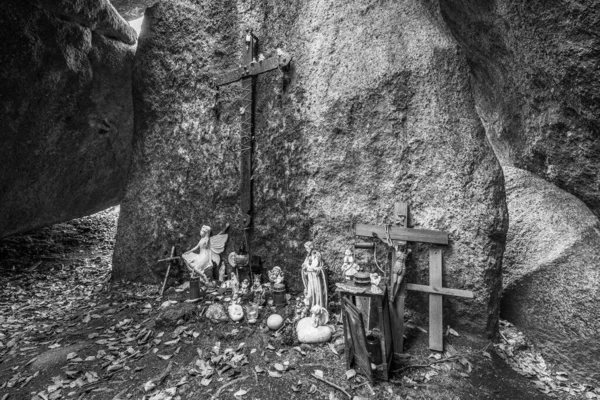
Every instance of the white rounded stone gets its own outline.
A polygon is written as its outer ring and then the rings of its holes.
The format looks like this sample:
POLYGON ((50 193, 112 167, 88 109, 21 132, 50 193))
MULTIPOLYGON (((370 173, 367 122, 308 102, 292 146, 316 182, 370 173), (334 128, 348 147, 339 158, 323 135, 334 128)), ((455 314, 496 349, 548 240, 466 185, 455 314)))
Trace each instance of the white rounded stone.
POLYGON ((280 329, 283 324, 283 317, 277 314, 272 314, 267 320, 267 325, 270 329, 275 330, 280 329))
POLYGON ((299 321, 296 328, 298 337, 298 340, 302 343, 321 343, 330 340, 332 335, 332 331, 330 327, 325 325, 323 326, 314 327, 312 317, 305 317, 299 321))

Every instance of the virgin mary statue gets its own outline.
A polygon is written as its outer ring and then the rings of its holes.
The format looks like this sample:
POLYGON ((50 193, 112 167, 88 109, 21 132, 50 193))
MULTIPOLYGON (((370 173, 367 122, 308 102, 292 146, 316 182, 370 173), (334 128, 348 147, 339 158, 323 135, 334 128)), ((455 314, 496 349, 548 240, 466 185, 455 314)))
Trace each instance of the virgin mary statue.
POLYGON ((313 306, 317 305, 326 309, 327 307, 327 288, 326 279, 320 252, 313 249, 312 242, 306 242, 305 247, 308 253, 307 256, 302 265, 302 279, 304 284, 305 292, 304 290, 305 297, 308 301, 309 311, 313 306))

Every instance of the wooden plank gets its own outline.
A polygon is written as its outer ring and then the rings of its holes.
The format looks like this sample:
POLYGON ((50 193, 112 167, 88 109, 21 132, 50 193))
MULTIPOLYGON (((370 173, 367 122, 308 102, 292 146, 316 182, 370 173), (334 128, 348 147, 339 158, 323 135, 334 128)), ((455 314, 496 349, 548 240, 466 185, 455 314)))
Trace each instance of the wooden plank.
POLYGON ((465 290, 456 289, 440 287, 435 287, 423 285, 407 283, 407 289, 413 291, 423 292, 433 294, 447 295, 461 297, 470 298, 474 298, 473 292, 465 290))
MULTIPOLYGON (((443 296, 440 294, 429 294, 429 346, 431 350, 438 351, 443 351, 443 296)), ((442 287, 442 251, 438 248, 430 248, 430 285, 433 287, 442 287)))
POLYGON ((356 365, 356 369, 364 374, 368 378, 370 382, 373 382, 373 374, 371 368, 371 361, 367 350, 366 337, 363 321, 362 313, 346 298, 343 305, 347 318, 353 349, 353 358, 356 365))
MULTIPOLYGON (((414 229, 410 228, 392 227, 390 229, 390 240, 397 240, 448 245, 448 233, 441 231, 414 229)), ((355 234, 358 236, 369 237, 373 237, 373 234, 377 235, 381 240, 387 241, 387 239, 385 226, 379 226, 364 224, 356 224, 355 234)))

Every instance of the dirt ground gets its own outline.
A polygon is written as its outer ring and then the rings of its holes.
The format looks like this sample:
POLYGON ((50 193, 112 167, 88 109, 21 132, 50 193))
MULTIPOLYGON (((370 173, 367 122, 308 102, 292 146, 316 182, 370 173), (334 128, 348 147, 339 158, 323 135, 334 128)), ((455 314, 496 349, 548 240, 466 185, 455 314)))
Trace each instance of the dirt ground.
POLYGON ((188 292, 171 289, 159 298, 160 285, 110 282, 111 261, 118 207, 93 215, 0 241, 0 263, 2 287, 0 294, 0 399, 163 399, 316 399, 347 399, 347 395, 340 390, 313 377, 314 373, 356 398, 391 399, 543 399, 548 397, 529 380, 516 372, 495 352, 493 344, 463 334, 446 336, 446 353, 434 354, 427 349, 426 326, 409 328, 407 344, 408 359, 396 366, 389 382, 370 384, 360 375, 347 372, 340 322, 331 341, 320 345, 301 345, 295 341, 291 325, 279 332, 270 331, 265 325, 266 317, 274 311, 286 316, 290 309, 262 310, 257 324, 227 322, 213 323, 203 315, 209 302, 216 299, 208 296, 195 303, 186 303, 188 292), (173 300, 168 307, 164 307, 167 300, 173 300))

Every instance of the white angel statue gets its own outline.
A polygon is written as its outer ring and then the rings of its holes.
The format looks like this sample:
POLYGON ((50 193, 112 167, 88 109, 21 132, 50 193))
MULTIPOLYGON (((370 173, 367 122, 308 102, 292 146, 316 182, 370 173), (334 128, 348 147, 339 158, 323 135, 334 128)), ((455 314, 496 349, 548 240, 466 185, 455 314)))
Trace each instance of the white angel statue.
POLYGON ((225 244, 228 238, 228 234, 220 234, 210 237, 211 228, 209 226, 203 225, 200 231, 200 240, 196 246, 190 250, 182 254, 182 258, 187 266, 192 270, 193 274, 198 275, 200 279, 207 283, 208 279, 206 275, 212 268, 214 261, 218 266, 220 263, 220 255, 224 250, 225 244), (198 253, 194 252, 199 249, 198 253))

